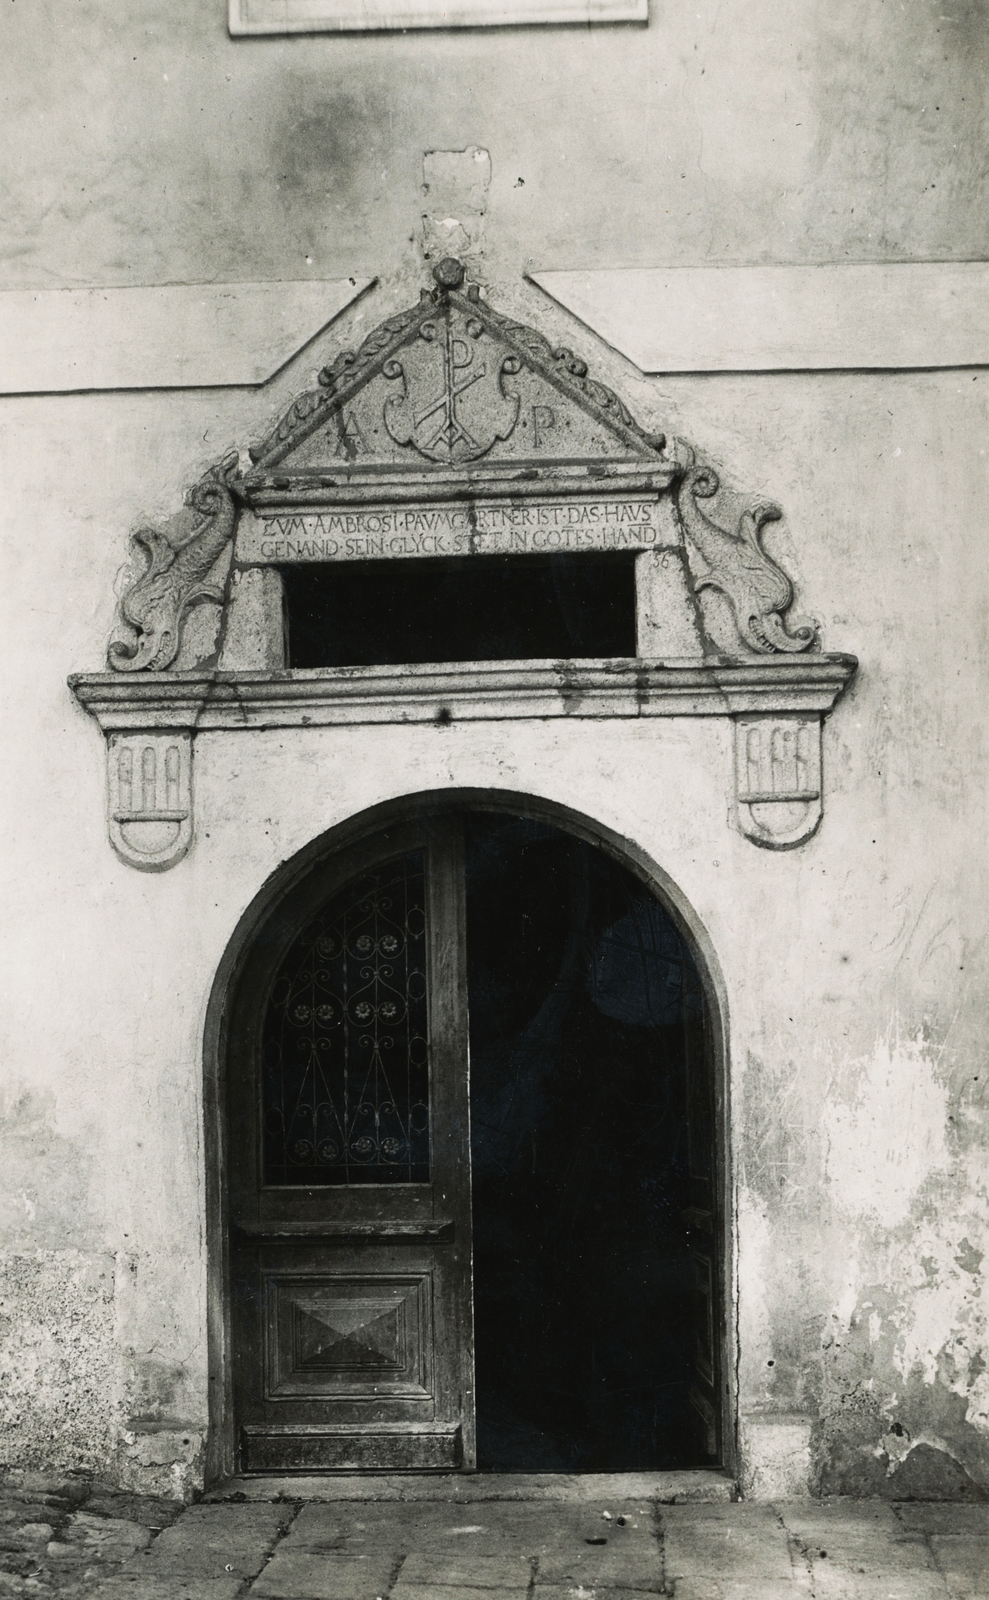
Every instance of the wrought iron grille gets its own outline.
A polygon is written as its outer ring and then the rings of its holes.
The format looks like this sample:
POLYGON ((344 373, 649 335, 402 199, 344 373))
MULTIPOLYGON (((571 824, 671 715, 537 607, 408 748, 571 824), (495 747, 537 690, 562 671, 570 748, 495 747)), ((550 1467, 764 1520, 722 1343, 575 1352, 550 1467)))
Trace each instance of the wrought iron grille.
POLYGON ((277 975, 265 1015, 262 1039, 262 1115, 264 1182, 270 1185, 316 1185, 429 1181, 429 1163, 425 872, 422 854, 409 854, 353 881, 316 915, 294 942, 277 975))

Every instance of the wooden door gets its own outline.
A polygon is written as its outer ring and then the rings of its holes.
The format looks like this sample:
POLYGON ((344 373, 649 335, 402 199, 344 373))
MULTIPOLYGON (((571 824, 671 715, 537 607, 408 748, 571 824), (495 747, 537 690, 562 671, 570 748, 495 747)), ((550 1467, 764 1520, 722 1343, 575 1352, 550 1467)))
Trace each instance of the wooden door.
POLYGON ((389 830, 361 848, 335 856, 286 901, 262 931, 241 979, 231 1017, 228 1077, 233 1388, 241 1471, 445 1469, 474 1466, 470 1171, 462 843, 456 822, 439 821, 389 830))

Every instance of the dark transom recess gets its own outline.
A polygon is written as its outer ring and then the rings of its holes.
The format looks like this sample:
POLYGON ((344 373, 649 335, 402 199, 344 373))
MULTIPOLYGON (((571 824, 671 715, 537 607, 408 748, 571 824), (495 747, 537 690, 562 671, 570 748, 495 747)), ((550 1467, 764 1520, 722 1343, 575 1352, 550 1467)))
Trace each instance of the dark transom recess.
POLYGON ((293 944, 275 979, 263 1024, 262 1071, 264 1182, 269 1185, 427 1182, 429 1175, 425 882, 422 855, 410 854, 354 881, 313 918, 293 944))
POLYGON ((635 656, 634 553, 586 553, 544 556, 492 556, 310 564, 284 567, 289 665, 295 669, 457 661, 594 658, 635 656))

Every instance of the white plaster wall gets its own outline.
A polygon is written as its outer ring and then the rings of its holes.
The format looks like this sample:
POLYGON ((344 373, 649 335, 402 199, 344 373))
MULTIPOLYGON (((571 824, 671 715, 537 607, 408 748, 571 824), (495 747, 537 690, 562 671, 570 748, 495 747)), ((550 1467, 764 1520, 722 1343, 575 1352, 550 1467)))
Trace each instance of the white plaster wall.
MULTIPOLYGON (((986 758, 979 725, 985 690, 986 372, 644 381, 601 349, 595 366, 643 415, 702 443, 737 487, 782 501, 788 516, 768 540, 798 584, 800 606, 821 618, 826 647, 858 654, 860 676, 825 728, 825 822, 809 845, 781 855, 757 849, 730 827, 730 730, 722 721, 489 723, 208 734, 196 739, 197 838, 187 859, 165 875, 141 875, 117 861, 106 840, 102 737, 64 687, 68 672, 101 667, 128 530, 172 513, 183 488, 232 444, 248 444, 324 356, 317 349, 262 393, 88 396, 5 404, 5 858, 2 1216, 10 1277, 3 1308, 7 1388, 0 1391, 0 1438, 11 1461, 94 1465, 132 1482, 188 1491, 200 1474, 206 1391, 202 1033, 210 984, 240 915, 272 871, 318 833, 386 797, 449 786, 508 788, 556 799, 636 841, 677 884, 709 936, 724 976, 730 1035, 743 1475, 753 1493, 803 1485, 895 1494, 925 1471, 944 1489, 989 1480, 986 1302, 985 822, 986 758)), ((393 285, 354 315, 375 320, 408 294, 393 285)), ((592 355, 590 335, 570 329, 570 342, 592 355)))

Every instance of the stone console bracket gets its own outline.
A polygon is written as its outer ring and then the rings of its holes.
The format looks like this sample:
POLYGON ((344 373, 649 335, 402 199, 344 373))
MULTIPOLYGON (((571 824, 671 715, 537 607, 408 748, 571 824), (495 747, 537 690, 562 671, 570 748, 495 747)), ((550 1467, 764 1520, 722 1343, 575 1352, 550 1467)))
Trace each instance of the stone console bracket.
POLYGON ((856 670, 853 656, 815 655, 740 664, 719 664, 633 659, 568 662, 505 662, 273 672, 157 672, 127 675, 114 672, 73 675, 69 687, 107 736, 109 832, 114 849, 128 864, 158 872, 184 856, 192 839, 192 757, 197 733, 384 723, 445 725, 457 721, 565 718, 730 717, 736 728, 735 790, 737 826, 756 843, 774 849, 790 848, 809 839, 821 819, 821 724, 856 670))

